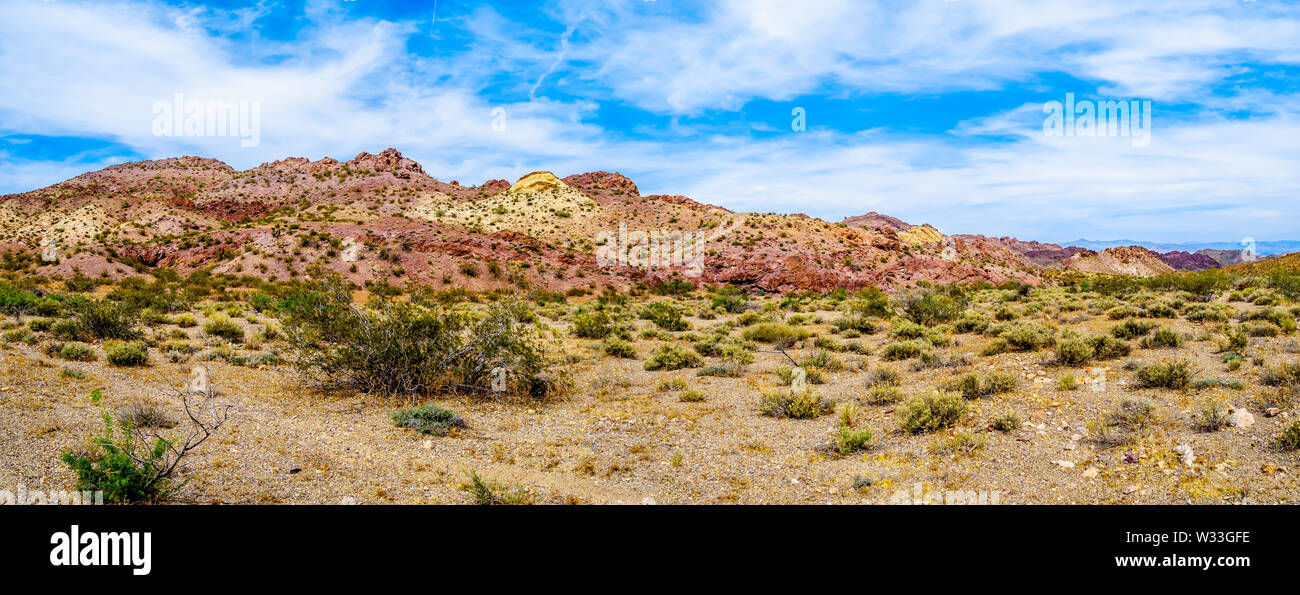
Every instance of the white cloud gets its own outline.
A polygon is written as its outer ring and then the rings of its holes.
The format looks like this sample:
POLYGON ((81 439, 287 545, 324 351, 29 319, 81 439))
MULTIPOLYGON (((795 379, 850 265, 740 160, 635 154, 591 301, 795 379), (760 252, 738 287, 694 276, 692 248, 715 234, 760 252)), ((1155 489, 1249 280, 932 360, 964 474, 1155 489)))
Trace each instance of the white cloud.
MULTIPOLYGON (((1051 1, 786 2, 730 0, 684 8, 677 3, 564 1, 550 7, 559 23, 547 27, 483 7, 466 14, 443 9, 438 25, 472 34, 473 50, 435 59, 409 54, 406 41, 428 24, 347 18, 335 3, 315 0, 294 40, 232 41, 223 35, 246 28, 269 9, 264 4, 237 11, 168 8, 149 3, 10 2, 0 26, 0 76, 11 83, 0 97, 0 130, 12 133, 93 137, 116 141, 152 158, 201 153, 243 168, 287 156, 340 157, 396 146, 436 177, 472 183, 550 168, 561 175, 599 169, 620 170, 649 192, 683 194, 734 208, 764 211, 803 211, 833 219, 874 209, 954 231, 1062 239, 1076 235, 1162 239, 1288 236, 1300 166, 1300 107, 1294 96, 1250 87, 1231 97, 1214 97, 1204 89, 1234 73, 1240 56, 1275 63, 1300 63, 1299 7, 1277 3, 1226 3, 1207 0, 1071 3, 1051 1), (741 107, 754 98, 785 100, 811 93, 863 98, 881 91, 931 94, 960 89, 992 89, 1058 71, 1096 82, 1108 93, 1253 112, 1251 120, 1223 120, 1202 113, 1157 119, 1153 146, 1135 150, 1124 140, 1043 137, 1041 106, 1033 104, 962 123, 948 135, 902 136, 885 131, 776 133, 754 124, 738 136, 706 135, 685 117, 741 107), (153 137, 151 105, 178 92, 190 99, 261 101, 261 145, 242 150, 236 138, 153 137), (660 113, 673 123, 653 136, 601 129, 591 121, 602 100, 615 100, 660 113), (507 131, 491 130, 493 107, 506 108, 507 131), (579 99, 547 99, 552 85, 579 99), (1014 138, 1014 142, 981 142, 986 135, 1014 138)), ((9 192, 43 186, 107 163, 34 160, 12 145, 0 158, 0 181, 9 192)))

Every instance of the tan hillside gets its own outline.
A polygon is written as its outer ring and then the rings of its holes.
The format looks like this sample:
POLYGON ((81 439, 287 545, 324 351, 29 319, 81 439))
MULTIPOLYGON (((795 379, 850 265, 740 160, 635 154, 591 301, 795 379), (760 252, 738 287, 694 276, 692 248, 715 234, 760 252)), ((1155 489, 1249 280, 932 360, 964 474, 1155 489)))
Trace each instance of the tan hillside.
POLYGON ((1174 272, 1174 268, 1160 259, 1156 254, 1145 248, 1136 246, 1126 246, 1106 249, 1100 252, 1085 250, 1074 254, 1065 261, 1063 267, 1067 270, 1104 274, 1118 274, 1145 277, 1174 272))

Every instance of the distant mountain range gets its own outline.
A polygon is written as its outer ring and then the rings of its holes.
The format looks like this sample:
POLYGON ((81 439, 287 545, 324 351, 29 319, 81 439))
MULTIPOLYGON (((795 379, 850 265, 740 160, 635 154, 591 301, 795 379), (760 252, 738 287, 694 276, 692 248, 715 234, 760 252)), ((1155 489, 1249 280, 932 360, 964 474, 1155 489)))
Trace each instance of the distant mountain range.
MULTIPOLYGON (((1195 252, 1202 250, 1214 250, 1237 251, 1248 247, 1240 242, 1201 242, 1167 243, 1132 240, 1116 240, 1102 241, 1079 239, 1071 241, 1059 243, 1064 246, 1074 246, 1097 251, 1109 248, 1129 246, 1140 246, 1156 252, 1170 252, 1174 251, 1195 252)), ((1300 240, 1276 240, 1272 241, 1255 241, 1255 253, 1260 256, 1266 256, 1300 252, 1300 240)))

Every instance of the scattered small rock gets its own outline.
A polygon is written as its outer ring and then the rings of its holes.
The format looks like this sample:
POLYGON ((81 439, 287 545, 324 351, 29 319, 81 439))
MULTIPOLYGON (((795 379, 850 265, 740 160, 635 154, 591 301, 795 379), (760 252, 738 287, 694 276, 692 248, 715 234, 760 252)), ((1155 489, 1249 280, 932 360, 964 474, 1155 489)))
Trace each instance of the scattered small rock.
POLYGON ((1248 410, 1241 408, 1237 408, 1232 411, 1230 415, 1230 424, 1236 427, 1247 428, 1254 424, 1254 417, 1248 410))
POLYGON ((1180 444, 1173 449, 1181 455, 1181 460, 1185 466, 1191 467, 1195 460, 1194 450, 1187 444, 1180 444))

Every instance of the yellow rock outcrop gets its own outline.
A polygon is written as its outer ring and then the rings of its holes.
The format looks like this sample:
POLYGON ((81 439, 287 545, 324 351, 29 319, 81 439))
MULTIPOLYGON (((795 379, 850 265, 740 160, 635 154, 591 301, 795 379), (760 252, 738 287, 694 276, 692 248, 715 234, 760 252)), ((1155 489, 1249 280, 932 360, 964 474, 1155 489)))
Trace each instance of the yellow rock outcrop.
POLYGON ((928 224, 925 224, 917 226, 913 226, 905 230, 900 230, 896 232, 899 239, 907 244, 915 246, 925 244, 937 243, 942 242, 945 236, 936 229, 928 224))

